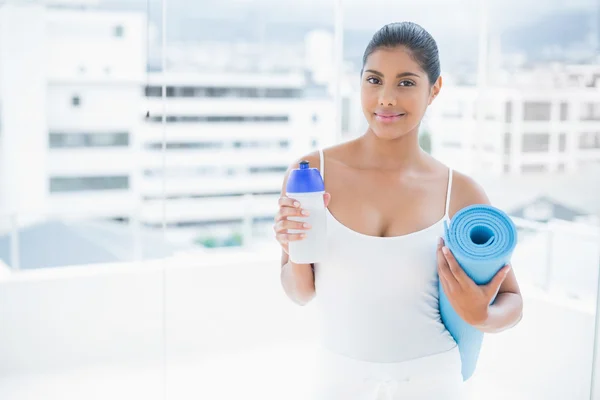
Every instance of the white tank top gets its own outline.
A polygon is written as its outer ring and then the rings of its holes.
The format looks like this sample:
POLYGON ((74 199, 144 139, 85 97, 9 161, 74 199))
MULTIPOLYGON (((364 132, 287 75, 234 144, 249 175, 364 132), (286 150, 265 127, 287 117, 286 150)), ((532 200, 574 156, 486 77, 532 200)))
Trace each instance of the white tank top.
MULTIPOLYGON (((444 352, 456 347, 456 343, 441 321, 438 304, 439 298, 436 254, 437 240, 444 232, 443 222, 448 219, 448 214, 452 183, 452 170, 449 170, 445 215, 436 223, 419 231, 395 237, 376 237, 357 232, 343 225, 327 209, 327 233, 328 249, 325 259, 314 266, 316 295, 314 301, 319 324, 321 344, 330 351, 356 359, 377 362, 401 362, 444 352)), ((324 180, 325 175, 323 151, 320 149, 320 170, 324 180)))

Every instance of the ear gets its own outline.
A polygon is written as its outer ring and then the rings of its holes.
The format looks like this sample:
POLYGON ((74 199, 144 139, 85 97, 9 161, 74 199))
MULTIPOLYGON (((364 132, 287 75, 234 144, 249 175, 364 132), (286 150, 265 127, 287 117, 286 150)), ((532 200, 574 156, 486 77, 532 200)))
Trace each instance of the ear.
POLYGON ((430 93, 429 99, 428 101, 428 105, 430 105, 437 96, 439 93, 442 87, 442 78, 440 75, 432 87, 430 93))

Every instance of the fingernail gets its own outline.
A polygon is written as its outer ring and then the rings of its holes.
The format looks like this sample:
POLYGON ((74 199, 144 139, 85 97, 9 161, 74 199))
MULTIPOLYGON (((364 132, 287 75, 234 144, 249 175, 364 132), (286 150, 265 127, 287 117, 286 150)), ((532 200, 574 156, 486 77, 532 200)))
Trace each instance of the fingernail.
POLYGON ((510 271, 512 267, 509 265, 506 269, 505 273, 508 274, 510 271))
POLYGON ((300 205, 300 203, 298 202, 294 202, 294 206, 297 207, 301 206, 300 205))
POLYGON ((305 228, 310 228, 310 224, 308 223, 304 223, 303 226, 305 228))
POLYGON ((448 249, 445 245, 442 249, 442 250, 444 254, 448 254, 448 249))
POLYGON ((311 213, 307 210, 304 210, 300 213, 302 213, 302 215, 305 215, 307 216, 311 213))

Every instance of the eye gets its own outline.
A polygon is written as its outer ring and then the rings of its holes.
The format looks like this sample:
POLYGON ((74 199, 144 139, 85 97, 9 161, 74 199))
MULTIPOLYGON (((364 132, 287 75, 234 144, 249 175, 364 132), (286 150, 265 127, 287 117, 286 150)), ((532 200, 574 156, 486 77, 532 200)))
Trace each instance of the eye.
POLYGON ((399 86, 414 86, 415 84, 415 83, 409 80, 404 80, 399 83, 399 86))
POLYGON ((366 81, 373 84, 377 84, 380 83, 379 79, 374 77, 368 77, 366 81))

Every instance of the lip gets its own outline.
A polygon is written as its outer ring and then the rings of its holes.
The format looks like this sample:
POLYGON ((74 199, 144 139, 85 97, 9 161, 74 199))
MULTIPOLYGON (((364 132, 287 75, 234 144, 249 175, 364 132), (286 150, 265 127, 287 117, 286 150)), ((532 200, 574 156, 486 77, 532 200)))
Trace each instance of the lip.
POLYGON ((375 113, 375 116, 376 120, 383 122, 394 122, 402 118, 405 114, 406 113, 392 113, 387 112, 383 113, 375 113))

